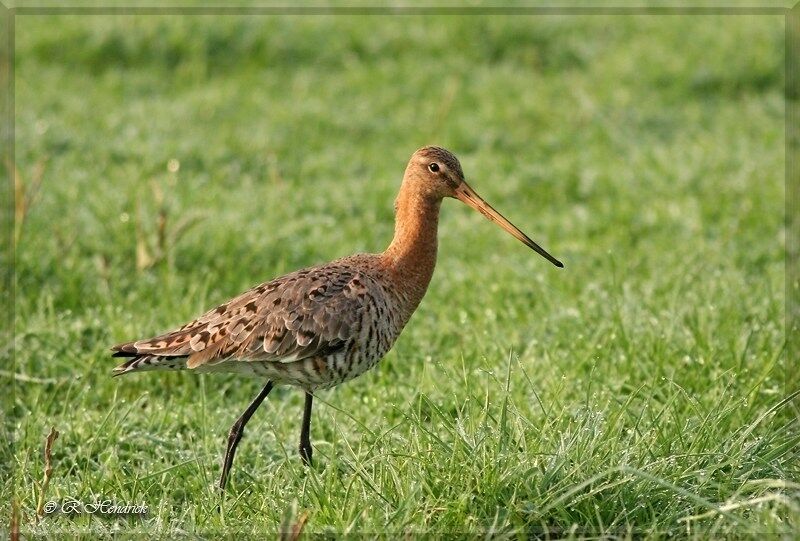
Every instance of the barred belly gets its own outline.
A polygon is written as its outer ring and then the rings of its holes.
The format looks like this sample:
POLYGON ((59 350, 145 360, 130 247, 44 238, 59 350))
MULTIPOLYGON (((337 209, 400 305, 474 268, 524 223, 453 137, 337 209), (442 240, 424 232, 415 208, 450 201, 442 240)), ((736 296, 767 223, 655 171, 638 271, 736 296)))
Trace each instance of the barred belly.
POLYGON ((297 386, 311 392, 315 390, 331 388, 360 375, 376 364, 381 358, 367 359, 359 358, 352 362, 346 352, 340 352, 331 356, 310 358, 292 362, 258 361, 229 361, 222 366, 218 365, 214 371, 223 371, 234 372, 271 380, 278 384, 297 386))

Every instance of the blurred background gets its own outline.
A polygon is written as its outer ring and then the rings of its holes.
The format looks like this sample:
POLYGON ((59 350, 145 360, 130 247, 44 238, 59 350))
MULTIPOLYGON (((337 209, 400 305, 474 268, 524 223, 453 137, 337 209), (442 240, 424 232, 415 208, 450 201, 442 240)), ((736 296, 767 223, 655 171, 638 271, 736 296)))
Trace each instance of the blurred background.
MULTIPOLYGON (((160 430, 136 410, 124 421, 108 413, 127 448, 118 452, 112 440, 99 447, 142 472, 170 466, 199 444, 211 468, 227 424, 257 389, 234 378, 195 378, 171 373, 110 381, 109 345, 173 327, 252 285, 289 271, 360 251, 381 251, 393 231, 393 202, 409 155, 422 145, 437 144, 457 154, 470 184, 508 218, 567 265, 561 272, 457 202, 444 202, 440 231, 440 258, 431 290, 403 337, 378 370, 337 391, 332 400, 366 423, 391 422, 422 393, 446 409, 465 394, 464 378, 504 374, 510 357, 529 373, 546 410, 641 419, 649 403, 671 403, 672 422, 652 439, 630 431, 628 448, 662 457, 676 452, 665 443, 704 425, 702 409, 741 399, 718 426, 717 444, 779 400, 783 393, 784 293, 784 20, 782 16, 521 16, 109 16, 17 16, 15 71, 17 210, 16 370, 29 380, 18 384, 19 467, 35 463, 42 434, 54 421, 65 434, 60 448, 74 459, 87 487, 101 483, 80 444, 118 401, 143 401, 164 414, 160 430), (160 447, 176 446, 174 457, 150 456, 152 434, 161 433, 160 447), (191 417, 198 392, 206 403, 202 420, 191 417), (201 442, 191 442, 199 423, 209 424, 201 442)), ((300 395, 284 393, 286 421, 263 416, 276 435, 262 447, 293 449, 300 395)), ((324 407, 320 427, 339 419, 341 432, 320 428, 320 442, 362 437, 359 425, 324 407)), ((535 423, 546 417, 516 372, 520 411, 535 423)), ((256 472, 275 455, 253 457, 256 472)))
MULTIPOLYGON (((407 157, 419 146, 435 143, 453 150, 462 160, 469 181, 531 235, 577 269, 618 264, 647 273, 701 270, 711 254, 761 279, 766 263, 782 258, 783 162, 783 23, 781 17, 545 16, 515 17, 315 16, 242 17, 194 16, 24 16, 17 19, 16 82, 17 169, 35 203, 18 226, 21 303, 50 296, 57 309, 79 303, 88 311, 109 299, 103 290, 113 278, 116 293, 143 282, 136 272, 162 266, 145 274, 156 281, 193 272, 219 283, 242 286, 261 276, 358 250, 379 251, 392 232, 392 203, 407 157)), ((521 265, 535 276, 563 279, 496 234, 463 209, 445 209, 442 255, 474 268, 474 261, 504 262, 494 272, 508 273, 521 265)))

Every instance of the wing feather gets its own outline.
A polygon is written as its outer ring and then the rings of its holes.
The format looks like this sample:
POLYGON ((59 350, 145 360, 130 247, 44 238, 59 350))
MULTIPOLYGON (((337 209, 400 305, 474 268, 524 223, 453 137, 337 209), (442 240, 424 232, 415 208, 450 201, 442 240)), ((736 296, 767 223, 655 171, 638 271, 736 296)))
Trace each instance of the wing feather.
POLYGON ((187 367, 194 368, 206 364, 214 364, 227 359, 290 362, 314 356, 327 355, 344 347, 348 340, 352 339, 360 326, 370 297, 369 290, 380 287, 376 282, 353 266, 335 262, 327 265, 301 270, 255 287, 175 330, 153 338, 120 344, 112 348, 117 356, 157 355, 162 356, 188 356, 187 367))

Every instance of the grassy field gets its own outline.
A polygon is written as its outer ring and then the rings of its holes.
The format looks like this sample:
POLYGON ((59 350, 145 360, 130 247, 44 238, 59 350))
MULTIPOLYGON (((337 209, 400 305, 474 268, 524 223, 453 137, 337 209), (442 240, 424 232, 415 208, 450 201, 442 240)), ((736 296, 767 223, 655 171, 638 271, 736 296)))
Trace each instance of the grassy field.
POLYGON ((784 176, 784 21, 780 16, 490 16, 250 16, 23 16, 16 18, 16 141, 17 195, 16 245, 15 363, 1 372, 15 444, 3 446, 4 494, 13 494, 22 532, 45 535, 134 531, 155 538, 274 532, 303 524, 307 533, 457 534, 463 536, 745 536, 763 532, 790 536, 800 528, 799 408, 786 378, 784 176), (393 350, 371 374, 319 396, 312 428, 316 465, 307 471, 296 456, 303 394, 289 388, 275 391, 249 424, 224 498, 214 490, 228 429, 262 384, 232 376, 147 373, 111 380, 109 345, 171 328, 260 281, 354 252, 383 250, 393 231, 393 201, 408 157, 416 148, 434 142, 459 155, 468 180, 486 199, 567 265, 559 271, 457 201, 443 204, 439 261, 429 293, 393 350), (51 516, 36 518, 38 499, 147 503, 146 517, 51 516), (51 426, 61 433, 52 448, 52 480, 42 496, 42 448, 51 426))

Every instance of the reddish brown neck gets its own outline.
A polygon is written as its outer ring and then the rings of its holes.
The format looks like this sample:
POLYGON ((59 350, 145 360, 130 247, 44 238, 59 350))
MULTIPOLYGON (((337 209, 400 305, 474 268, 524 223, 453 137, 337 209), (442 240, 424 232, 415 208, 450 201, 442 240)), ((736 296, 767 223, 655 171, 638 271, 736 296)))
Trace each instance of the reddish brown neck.
POLYGON ((441 199, 423 195, 411 189, 408 184, 404 183, 396 201, 396 221, 394 238, 382 255, 385 264, 402 290, 403 303, 410 314, 418 305, 425 293, 432 276, 436 261, 438 240, 437 241, 438 221, 441 199))

